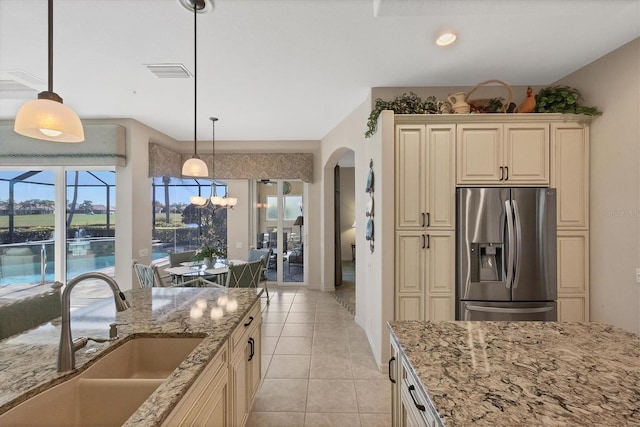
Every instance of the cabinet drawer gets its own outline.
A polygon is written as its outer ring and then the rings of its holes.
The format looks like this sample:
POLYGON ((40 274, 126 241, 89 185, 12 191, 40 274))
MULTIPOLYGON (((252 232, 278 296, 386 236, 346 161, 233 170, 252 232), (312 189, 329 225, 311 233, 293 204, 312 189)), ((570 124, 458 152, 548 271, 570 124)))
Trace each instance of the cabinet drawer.
POLYGON ((257 325, 261 323, 260 301, 257 301, 256 303, 245 316, 239 325, 233 332, 230 339, 232 357, 236 350, 243 351, 250 330, 257 325))

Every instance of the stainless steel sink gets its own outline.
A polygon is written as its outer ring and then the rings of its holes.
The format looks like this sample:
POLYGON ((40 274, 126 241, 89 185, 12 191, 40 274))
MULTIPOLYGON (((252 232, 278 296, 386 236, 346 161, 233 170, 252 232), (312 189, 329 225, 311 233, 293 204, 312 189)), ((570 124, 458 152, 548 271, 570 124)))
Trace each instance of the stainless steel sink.
POLYGON ((59 426, 89 426, 122 425, 188 355, 201 342, 203 338, 137 338, 127 342, 99 359, 91 367, 67 381, 31 398, 0 416, 0 425, 59 426))

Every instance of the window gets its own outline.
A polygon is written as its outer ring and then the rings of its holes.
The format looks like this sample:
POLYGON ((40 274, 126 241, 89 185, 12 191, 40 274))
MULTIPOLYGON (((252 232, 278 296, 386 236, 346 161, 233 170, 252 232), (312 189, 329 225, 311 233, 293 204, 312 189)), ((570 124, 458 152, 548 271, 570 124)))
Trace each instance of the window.
POLYGON ((72 277, 85 272, 100 270, 113 276, 115 240, 115 172, 111 170, 69 170, 59 167, 54 169, 0 170, 0 286, 15 284, 40 284, 72 277), (66 200, 56 200, 56 184, 66 182, 66 200), (63 245, 59 252, 67 255, 64 263, 55 263, 55 244, 63 245), (57 229, 55 218, 57 214, 65 216, 64 225, 57 229), (66 265, 66 271, 55 270, 66 265))
MULTIPOLYGON (((189 198, 193 196, 209 197, 211 190, 211 182, 206 180, 165 177, 153 178, 153 246, 154 258, 165 256, 169 251, 179 252, 197 249, 203 243, 203 239, 210 239, 220 240, 222 245, 226 248, 227 232, 227 209, 208 207, 201 208, 191 204, 189 198)), ((226 195, 227 187, 216 182, 216 194, 220 196, 226 195)))

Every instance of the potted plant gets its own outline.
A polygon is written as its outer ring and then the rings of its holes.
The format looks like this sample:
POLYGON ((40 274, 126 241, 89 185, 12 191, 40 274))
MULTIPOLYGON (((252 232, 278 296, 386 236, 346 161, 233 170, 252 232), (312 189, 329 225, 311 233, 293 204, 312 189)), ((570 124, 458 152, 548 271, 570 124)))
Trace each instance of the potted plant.
POLYGON ((582 98, 581 93, 576 89, 568 86, 558 85, 542 88, 536 96, 536 104, 534 112, 539 113, 550 113, 581 114, 597 116, 603 114, 595 107, 586 107, 579 105, 582 98))

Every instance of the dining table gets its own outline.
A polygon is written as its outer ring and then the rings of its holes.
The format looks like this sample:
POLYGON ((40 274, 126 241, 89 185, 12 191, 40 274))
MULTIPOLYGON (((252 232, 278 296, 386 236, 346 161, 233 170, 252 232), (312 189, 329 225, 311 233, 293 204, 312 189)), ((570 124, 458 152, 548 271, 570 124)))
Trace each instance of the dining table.
POLYGON ((245 263, 248 261, 235 259, 231 260, 224 259, 218 259, 213 266, 207 266, 203 261, 190 261, 180 263, 180 266, 167 268, 164 270, 172 276, 172 282, 179 286, 180 284, 197 278, 201 278, 214 281, 220 285, 226 285, 226 279, 229 269, 229 265, 236 265, 245 263))

